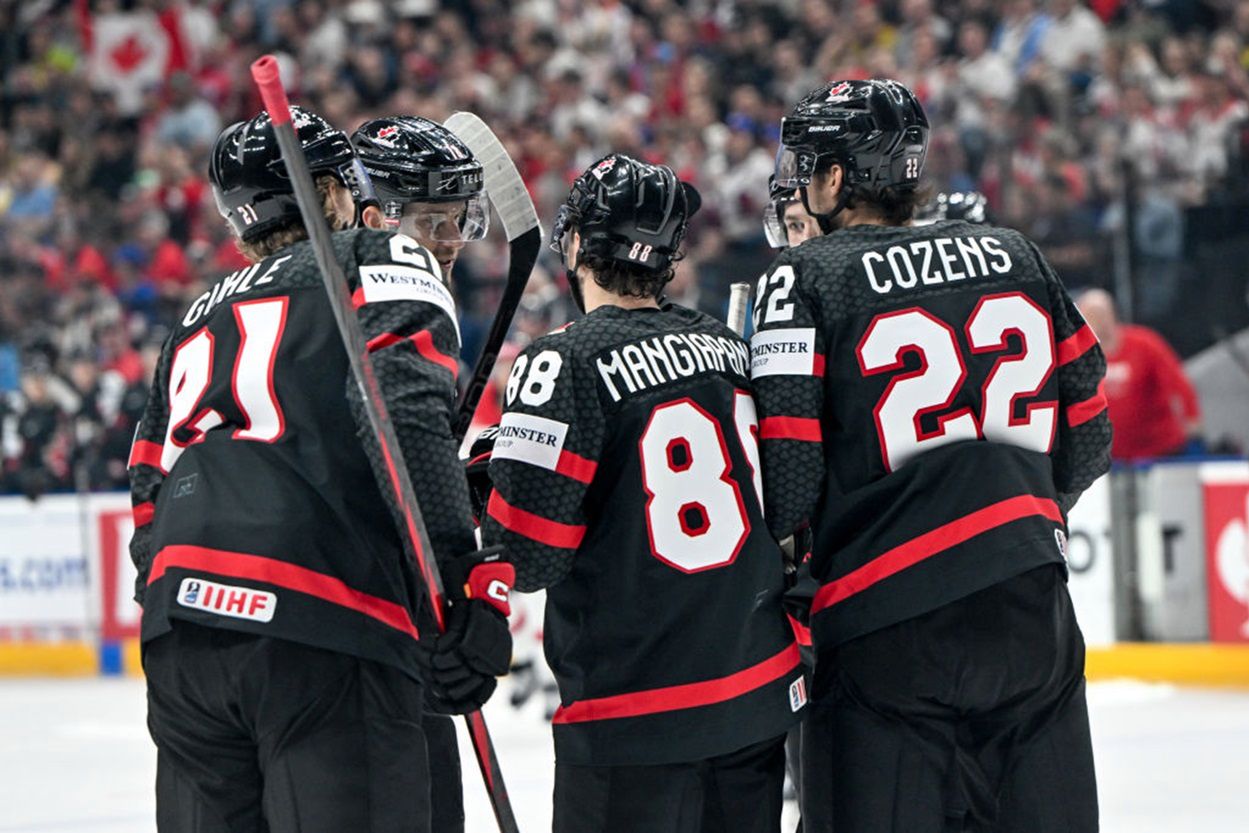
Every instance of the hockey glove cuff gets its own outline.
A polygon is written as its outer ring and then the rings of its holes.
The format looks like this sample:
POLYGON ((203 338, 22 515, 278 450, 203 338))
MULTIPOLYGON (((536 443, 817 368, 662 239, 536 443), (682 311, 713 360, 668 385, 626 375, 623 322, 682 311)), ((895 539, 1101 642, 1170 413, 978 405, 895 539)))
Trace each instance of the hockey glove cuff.
POLYGON ((511 662, 512 640, 507 618, 510 611, 509 596, 514 577, 514 567, 502 559, 501 548, 494 547, 462 557, 445 566, 448 590, 446 632, 435 638, 431 647, 421 653, 426 670, 427 700, 432 709, 443 713, 456 714, 471 712, 484 704, 497 686, 497 677, 507 673, 511 662))

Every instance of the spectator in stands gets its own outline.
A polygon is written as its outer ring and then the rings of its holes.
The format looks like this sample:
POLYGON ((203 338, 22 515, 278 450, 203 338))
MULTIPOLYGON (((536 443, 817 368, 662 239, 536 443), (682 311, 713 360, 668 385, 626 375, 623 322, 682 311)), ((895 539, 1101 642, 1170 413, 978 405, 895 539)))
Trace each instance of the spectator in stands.
POLYGON ((1201 413, 1196 393, 1175 353, 1157 333, 1143 326, 1119 323, 1113 298, 1105 290, 1094 289, 1081 294, 1077 300, 1077 306, 1098 338, 1107 359, 1105 390, 1113 433, 1112 457, 1121 462, 1182 454, 1201 445, 1201 413))
MULTIPOLYGON (((672 294, 721 315, 729 283, 763 269, 771 258, 757 221, 776 149, 775 126, 796 95, 828 77, 892 76, 911 84, 935 115, 927 174, 936 190, 981 190, 998 216, 1038 233, 1044 254, 1074 283, 1101 285, 1110 263, 1113 237, 1123 230, 1125 186, 1135 182, 1137 271, 1150 277, 1135 306, 1175 341, 1184 322, 1169 306, 1199 294, 1179 292, 1203 266, 1187 252, 1188 227, 1173 220, 1205 202, 1241 206, 1249 193, 1249 0, 1191 3, 1106 0, 851 0, 738 0, 734 2, 507 0, 438 3, 431 0, 201 0, 15 3, 0 73, 0 390, 16 391, 32 333, 56 344, 49 379, 70 377, 69 356, 92 356, 104 380, 112 363, 139 393, 133 351, 226 273, 245 266, 205 191, 206 149, 221 125, 253 116, 259 104, 246 69, 257 53, 275 50, 300 100, 349 131, 368 117, 412 111, 440 120, 458 109, 479 112, 511 152, 543 218, 552 217, 573 176, 610 149, 672 165, 714 198, 700 215, 672 294), (141 14, 176 8, 183 43, 170 53, 166 81, 123 93, 94 87, 82 15, 141 14)), ((464 258, 460 305, 467 352, 487 324, 506 268, 506 245, 494 230, 490 242, 464 258)), ((544 290, 527 295, 518 337, 565 322, 571 312, 544 290)), ((121 441, 100 450, 112 464, 125 464, 121 441)), ((9 443, 3 456, 12 465, 20 454, 9 443)))
POLYGON ((169 82, 170 105, 162 116, 157 127, 157 137, 163 144, 176 144, 185 148, 204 149, 211 147, 221 129, 221 119, 212 104, 197 95, 192 78, 184 72, 174 73, 169 82))

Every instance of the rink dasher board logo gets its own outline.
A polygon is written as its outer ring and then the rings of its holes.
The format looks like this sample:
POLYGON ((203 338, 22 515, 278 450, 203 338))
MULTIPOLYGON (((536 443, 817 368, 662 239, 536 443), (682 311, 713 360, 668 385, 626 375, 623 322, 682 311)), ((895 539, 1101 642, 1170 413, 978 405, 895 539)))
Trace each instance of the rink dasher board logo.
POLYGON ((272 620, 276 605, 276 597, 274 593, 246 587, 228 585, 193 577, 182 579, 177 596, 177 602, 182 606, 224 616, 266 623, 272 620))

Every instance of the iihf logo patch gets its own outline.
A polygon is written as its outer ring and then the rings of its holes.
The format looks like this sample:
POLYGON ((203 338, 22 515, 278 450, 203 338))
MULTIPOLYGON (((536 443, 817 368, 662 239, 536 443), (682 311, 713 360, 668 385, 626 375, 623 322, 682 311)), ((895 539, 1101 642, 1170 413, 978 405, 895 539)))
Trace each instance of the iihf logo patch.
POLYGON ((800 675, 789 687, 789 698, 791 711, 796 713, 806 705, 808 699, 805 684, 805 678, 800 675))

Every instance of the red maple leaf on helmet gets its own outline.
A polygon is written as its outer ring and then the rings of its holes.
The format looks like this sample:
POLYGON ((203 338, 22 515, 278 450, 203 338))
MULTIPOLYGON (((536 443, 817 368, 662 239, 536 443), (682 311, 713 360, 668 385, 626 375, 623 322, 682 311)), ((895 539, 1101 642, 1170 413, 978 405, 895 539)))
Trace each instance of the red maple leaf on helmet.
POLYGON ((399 132, 397 126, 387 126, 378 131, 376 138, 381 139, 386 139, 397 134, 399 132))
POLYGON ((847 82, 840 82, 832 87, 828 92, 827 99, 828 102, 835 102, 844 100, 851 89, 851 85, 847 82))

